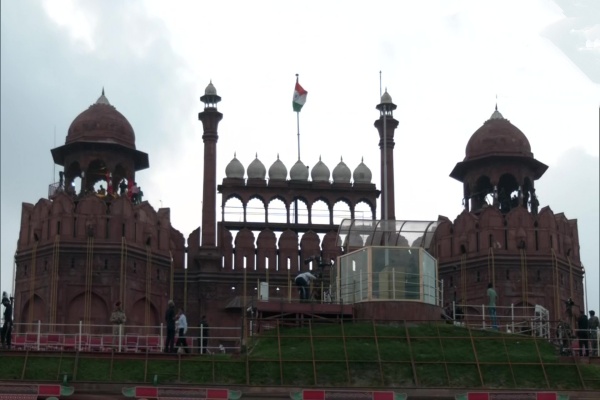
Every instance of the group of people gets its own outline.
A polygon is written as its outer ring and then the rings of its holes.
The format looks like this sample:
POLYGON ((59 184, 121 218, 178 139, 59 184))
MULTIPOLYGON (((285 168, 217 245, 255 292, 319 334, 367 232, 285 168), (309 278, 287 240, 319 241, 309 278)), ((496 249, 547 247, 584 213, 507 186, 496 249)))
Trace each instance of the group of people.
MULTIPOLYGON (((190 351, 188 347, 186 335, 188 330, 188 324, 187 319, 182 308, 179 308, 177 312, 175 310, 175 304, 173 300, 169 300, 165 318, 167 331, 164 348, 164 353, 170 353, 183 352, 189 355, 190 351), (179 334, 176 342, 175 337, 176 332, 179 334)), ((198 339, 199 351, 200 353, 204 354, 208 353, 208 347, 209 325, 206 316, 202 316, 200 321, 201 339, 198 339)))
POLYGON ((598 356, 598 329, 600 326, 599 318, 595 315, 595 311, 590 309, 589 313, 590 317, 588 318, 585 312, 581 309, 577 322, 577 336, 579 344, 580 356, 598 356))
MULTIPOLYGON (((143 196, 143 193, 140 185, 139 187, 135 181, 130 187, 124 178, 119 185, 119 196, 122 197, 126 196, 135 204, 141 204, 143 196)), ((97 195, 104 196, 108 195, 116 197, 116 193, 113 193, 112 185, 109 183, 107 191, 102 184, 97 191, 97 195)))
MULTIPOLYGON (((163 351, 166 353, 175 353, 179 351, 188 354, 190 353, 186 337, 188 329, 188 323, 187 318, 182 308, 179 308, 176 312, 174 300, 169 300, 167 310, 165 315, 166 329, 166 337, 163 351), (177 341, 174 340, 177 332, 177 341)), ((124 331, 123 327, 127 319, 125 313, 122 308, 122 304, 119 300, 115 305, 115 308, 110 317, 110 321, 113 325, 113 335, 118 336, 124 336, 124 331)), ((198 344, 199 350, 203 354, 208 353, 208 347, 209 325, 206 316, 202 316, 200 324, 201 334, 201 339, 198 344)), ((4 342, 4 334, 3 337, 3 344, 4 342)))
POLYGON ((129 186, 125 179, 122 179, 119 185, 119 194, 121 197, 126 196, 135 204, 141 204, 143 196, 143 193, 140 186, 137 185, 137 182, 133 182, 131 186, 129 186))

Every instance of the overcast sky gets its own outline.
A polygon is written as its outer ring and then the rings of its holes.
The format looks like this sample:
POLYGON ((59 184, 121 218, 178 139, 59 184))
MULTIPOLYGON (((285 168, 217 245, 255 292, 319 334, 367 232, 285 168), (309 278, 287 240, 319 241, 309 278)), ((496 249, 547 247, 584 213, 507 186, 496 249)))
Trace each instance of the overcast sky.
POLYGON ((257 155, 267 169, 279 156, 289 170, 298 158, 296 119, 291 103, 296 72, 309 95, 300 117, 301 160, 312 168, 320 158, 332 171, 342 157, 352 171, 363 158, 379 188, 378 134, 372 123, 378 118, 379 70, 397 108, 394 117, 400 121, 395 138, 396 218, 434 221, 440 214, 453 219, 461 212, 462 184, 448 176, 457 162, 462 161, 469 138, 491 115, 497 100, 499 111, 527 135, 536 159, 550 166, 536 186, 540 203, 578 221, 582 260, 586 268, 589 308, 599 311, 599 116, 600 94, 600 2, 595 0, 431 1, 186 1, 88 1, 22 0, 1 2, 1 289, 10 291, 22 202, 35 203, 47 195, 48 185, 59 180, 49 149, 63 145, 71 121, 98 98, 103 87, 111 104, 127 117, 135 130, 137 149, 149 153, 150 167, 135 177, 152 207, 170 207, 173 226, 187 236, 201 224, 203 129, 196 116, 203 107, 199 100, 211 78, 222 100, 218 109, 225 115, 219 127, 217 182, 223 180, 225 167, 235 154, 246 167, 257 155))

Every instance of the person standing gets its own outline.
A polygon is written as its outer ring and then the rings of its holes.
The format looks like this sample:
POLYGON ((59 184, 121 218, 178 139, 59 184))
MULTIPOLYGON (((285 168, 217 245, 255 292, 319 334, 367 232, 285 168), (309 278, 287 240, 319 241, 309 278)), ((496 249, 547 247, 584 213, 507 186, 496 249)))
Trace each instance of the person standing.
POLYGON ((577 331, 577 335, 579 343, 580 355, 583 357, 589 355, 588 338, 589 321, 587 316, 583 310, 581 310, 580 315, 577 321, 578 328, 577 331))
POLYGON ((600 322, 599 318, 595 315, 595 311, 591 310, 589 312, 590 317, 588 321, 589 333, 590 344, 591 344, 590 356, 599 356, 598 349, 598 329, 600 326, 600 322))
POLYGON ((126 315, 122 309, 122 305, 120 301, 115 303, 115 310, 111 313, 110 322, 113 323, 113 328, 112 332, 114 336, 123 336, 124 334, 123 325, 126 321, 126 315))
POLYGON ((134 205, 135 204, 139 204, 138 200, 139 188, 136 182, 134 182, 131 190, 132 196, 131 194, 131 199, 134 205))
POLYGON ((7 293, 3 291, 2 300, 2 304, 5 308, 4 315, 4 322, 1 331, 1 345, 3 349, 5 348, 10 350, 12 342, 13 313, 13 305, 12 298, 9 300, 7 293))
POLYGON ((317 279, 317 277, 311 273, 307 271, 308 272, 300 273, 295 279, 295 283, 298 288, 301 302, 307 301, 309 298, 309 290, 310 282, 317 279))
POLYGON ((125 196, 126 194, 127 184, 125 181, 125 179, 122 179, 119 185, 119 195, 121 196, 125 196))
POLYGON ((176 324, 176 320, 175 305, 173 300, 169 300, 167 310, 165 316, 167 335, 166 334, 164 353, 173 353, 174 351, 175 336, 176 324))
POLYGON ((493 283, 489 283, 487 290, 487 295, 489 299, 488 308, 490 316, 493 329, 498 330, 496 307, 497 294, 493 287, 493 283))
POLYGON ((179 348, 183 348, 183 350, 186 354, 190 352, 189 351, 186 338, 186 334, 188 329, 187 319, 182 309, 180 308, 176 317, 176 324, 178 328, 178 338, 175 346, 179 348))
POLYGON ((208 347, 209 329, 209 325, 206 319, 206 316, 202 315, 200 324, 201 334, 201 339, 199 352, 202 354, 207 354, 208 352, 208 347))

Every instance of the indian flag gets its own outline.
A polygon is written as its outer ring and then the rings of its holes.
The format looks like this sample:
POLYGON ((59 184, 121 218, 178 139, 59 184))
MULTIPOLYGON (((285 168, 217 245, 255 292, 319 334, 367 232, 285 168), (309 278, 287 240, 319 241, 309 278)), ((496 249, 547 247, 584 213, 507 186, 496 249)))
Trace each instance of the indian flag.
POLYGON ((293 98, 293 110, 296 112, 300 112, 302 107, 305 104, 307 95, 307 91, 298 83, 298 79, 297 79, 294 91, 293 98))

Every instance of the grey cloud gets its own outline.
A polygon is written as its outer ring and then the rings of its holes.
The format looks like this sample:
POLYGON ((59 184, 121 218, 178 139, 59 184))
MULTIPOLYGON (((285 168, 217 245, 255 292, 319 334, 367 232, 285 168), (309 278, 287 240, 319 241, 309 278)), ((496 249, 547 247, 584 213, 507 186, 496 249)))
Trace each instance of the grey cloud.
POLYGON ((589 47, 588 43, 594 45, 594 41, 600 42, 600 2, 596 0, 583 0, 575 2, 571 0, 555 0, 555 3, 562 9, 565 14, 565 19, 559 21, 551 25, 544 30, 543 35, 550 39, 593 83, 600 83, 600 48, 598 44, 593 47, 589 47))

